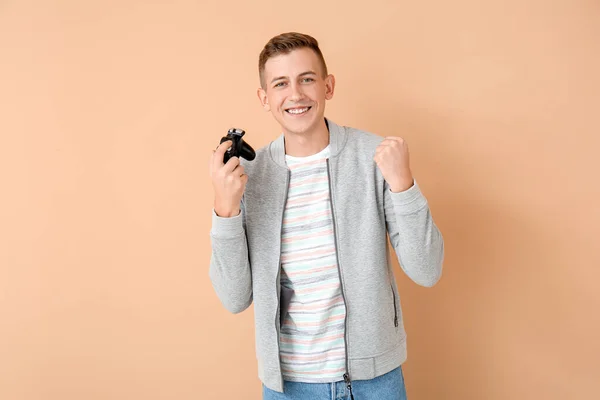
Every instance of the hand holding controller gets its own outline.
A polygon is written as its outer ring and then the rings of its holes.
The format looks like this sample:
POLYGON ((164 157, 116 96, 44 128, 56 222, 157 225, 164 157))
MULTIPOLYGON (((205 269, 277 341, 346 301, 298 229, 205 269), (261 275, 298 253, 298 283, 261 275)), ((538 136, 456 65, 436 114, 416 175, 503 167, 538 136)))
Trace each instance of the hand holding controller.
POLYGON ((246 133, 242 130, 233 128, 229 130, 227 135, 221 139, 220 144, 213 152, 210 163, 210 174, 214 191, 214 211, 220 217, 234 217, 239 215, 241 199, 243 195, 248 178, 244 171, 244 167, 240 163, 240 157, 252 161, 255 157, 255 152, 251 146, 243 141, 242 136, 246 133))
POLYGON ((247 143, 243 139, 245 131, 241 129, 232 128, 228 130, 227 136, 221 138, 220 143, 222 143, 228 140, 232 140, 232 145, 226 152, 224 156, 223 162, 226 163, 232 157, 242 157, 248 161, 252 161, 255 157, 255 152, 253 148, 247 143))

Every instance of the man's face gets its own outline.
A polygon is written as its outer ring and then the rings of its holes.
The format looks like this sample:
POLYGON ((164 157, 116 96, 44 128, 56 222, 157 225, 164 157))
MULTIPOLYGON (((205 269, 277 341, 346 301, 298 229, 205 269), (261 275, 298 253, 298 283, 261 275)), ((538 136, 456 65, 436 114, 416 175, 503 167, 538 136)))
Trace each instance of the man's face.
POLYGON ((264 109, 271 112, 285 132, 300 134, 313 131, 323 120, 326 100, 332 99, 335 81, 332 75, 325 77, 317 55, 310 48, 301 48, 285 54, 270 58, 266 63, 263 76, 265 87, 258 89, 258 95, 264 109))

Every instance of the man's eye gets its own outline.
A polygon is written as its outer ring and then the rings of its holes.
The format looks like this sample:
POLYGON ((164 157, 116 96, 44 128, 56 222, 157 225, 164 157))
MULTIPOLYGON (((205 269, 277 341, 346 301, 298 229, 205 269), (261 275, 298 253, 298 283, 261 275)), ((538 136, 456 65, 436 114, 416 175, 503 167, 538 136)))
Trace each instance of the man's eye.
POLYGON ((284 83, 286 82, 280 82, 276 84, 275 83, 274 87, 280 87, 286 84, 284 83))
POLYGON ((315 80, 312 78, 304 78, 304 82, 312 82, 315 80))

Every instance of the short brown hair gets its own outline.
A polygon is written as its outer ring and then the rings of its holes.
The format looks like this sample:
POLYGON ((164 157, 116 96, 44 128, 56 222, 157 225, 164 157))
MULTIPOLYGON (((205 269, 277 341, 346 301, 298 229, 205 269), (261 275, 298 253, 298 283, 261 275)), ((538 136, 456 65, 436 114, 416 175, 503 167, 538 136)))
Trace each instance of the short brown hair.
POLYGON ((322 53, 319 47, 318 41, 313 37, 309 35, 295 32, 289 32, 280 34, 270 39, 261 52, 259 58, 259 74, 261 86, 265 88, 264 75, 265 63, 271 58, 283 54, 287 54, 294 50, 302 48, 309 48, 313 50, 319 59, 322 67, 322 71, 326 77, 327 75, 327 67, 322 53))

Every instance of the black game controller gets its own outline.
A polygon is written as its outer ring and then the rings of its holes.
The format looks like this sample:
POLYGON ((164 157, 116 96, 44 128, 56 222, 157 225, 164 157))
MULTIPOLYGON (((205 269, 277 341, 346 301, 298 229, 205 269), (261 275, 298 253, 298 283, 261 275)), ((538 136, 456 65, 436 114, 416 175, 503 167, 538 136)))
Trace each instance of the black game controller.
POLYGON ((226 163, 232 157, 242 157, 248 161, 252 161, 255 157, 255 152, 253 148, 248 143, 244 142, 243 138, 245 131, 241 129, 232 128, 228 130, 227 136, 221 138, 220 143, 222 143, 228 140, 232 140, 232 145, 225 153, 223 162, 226 163))

